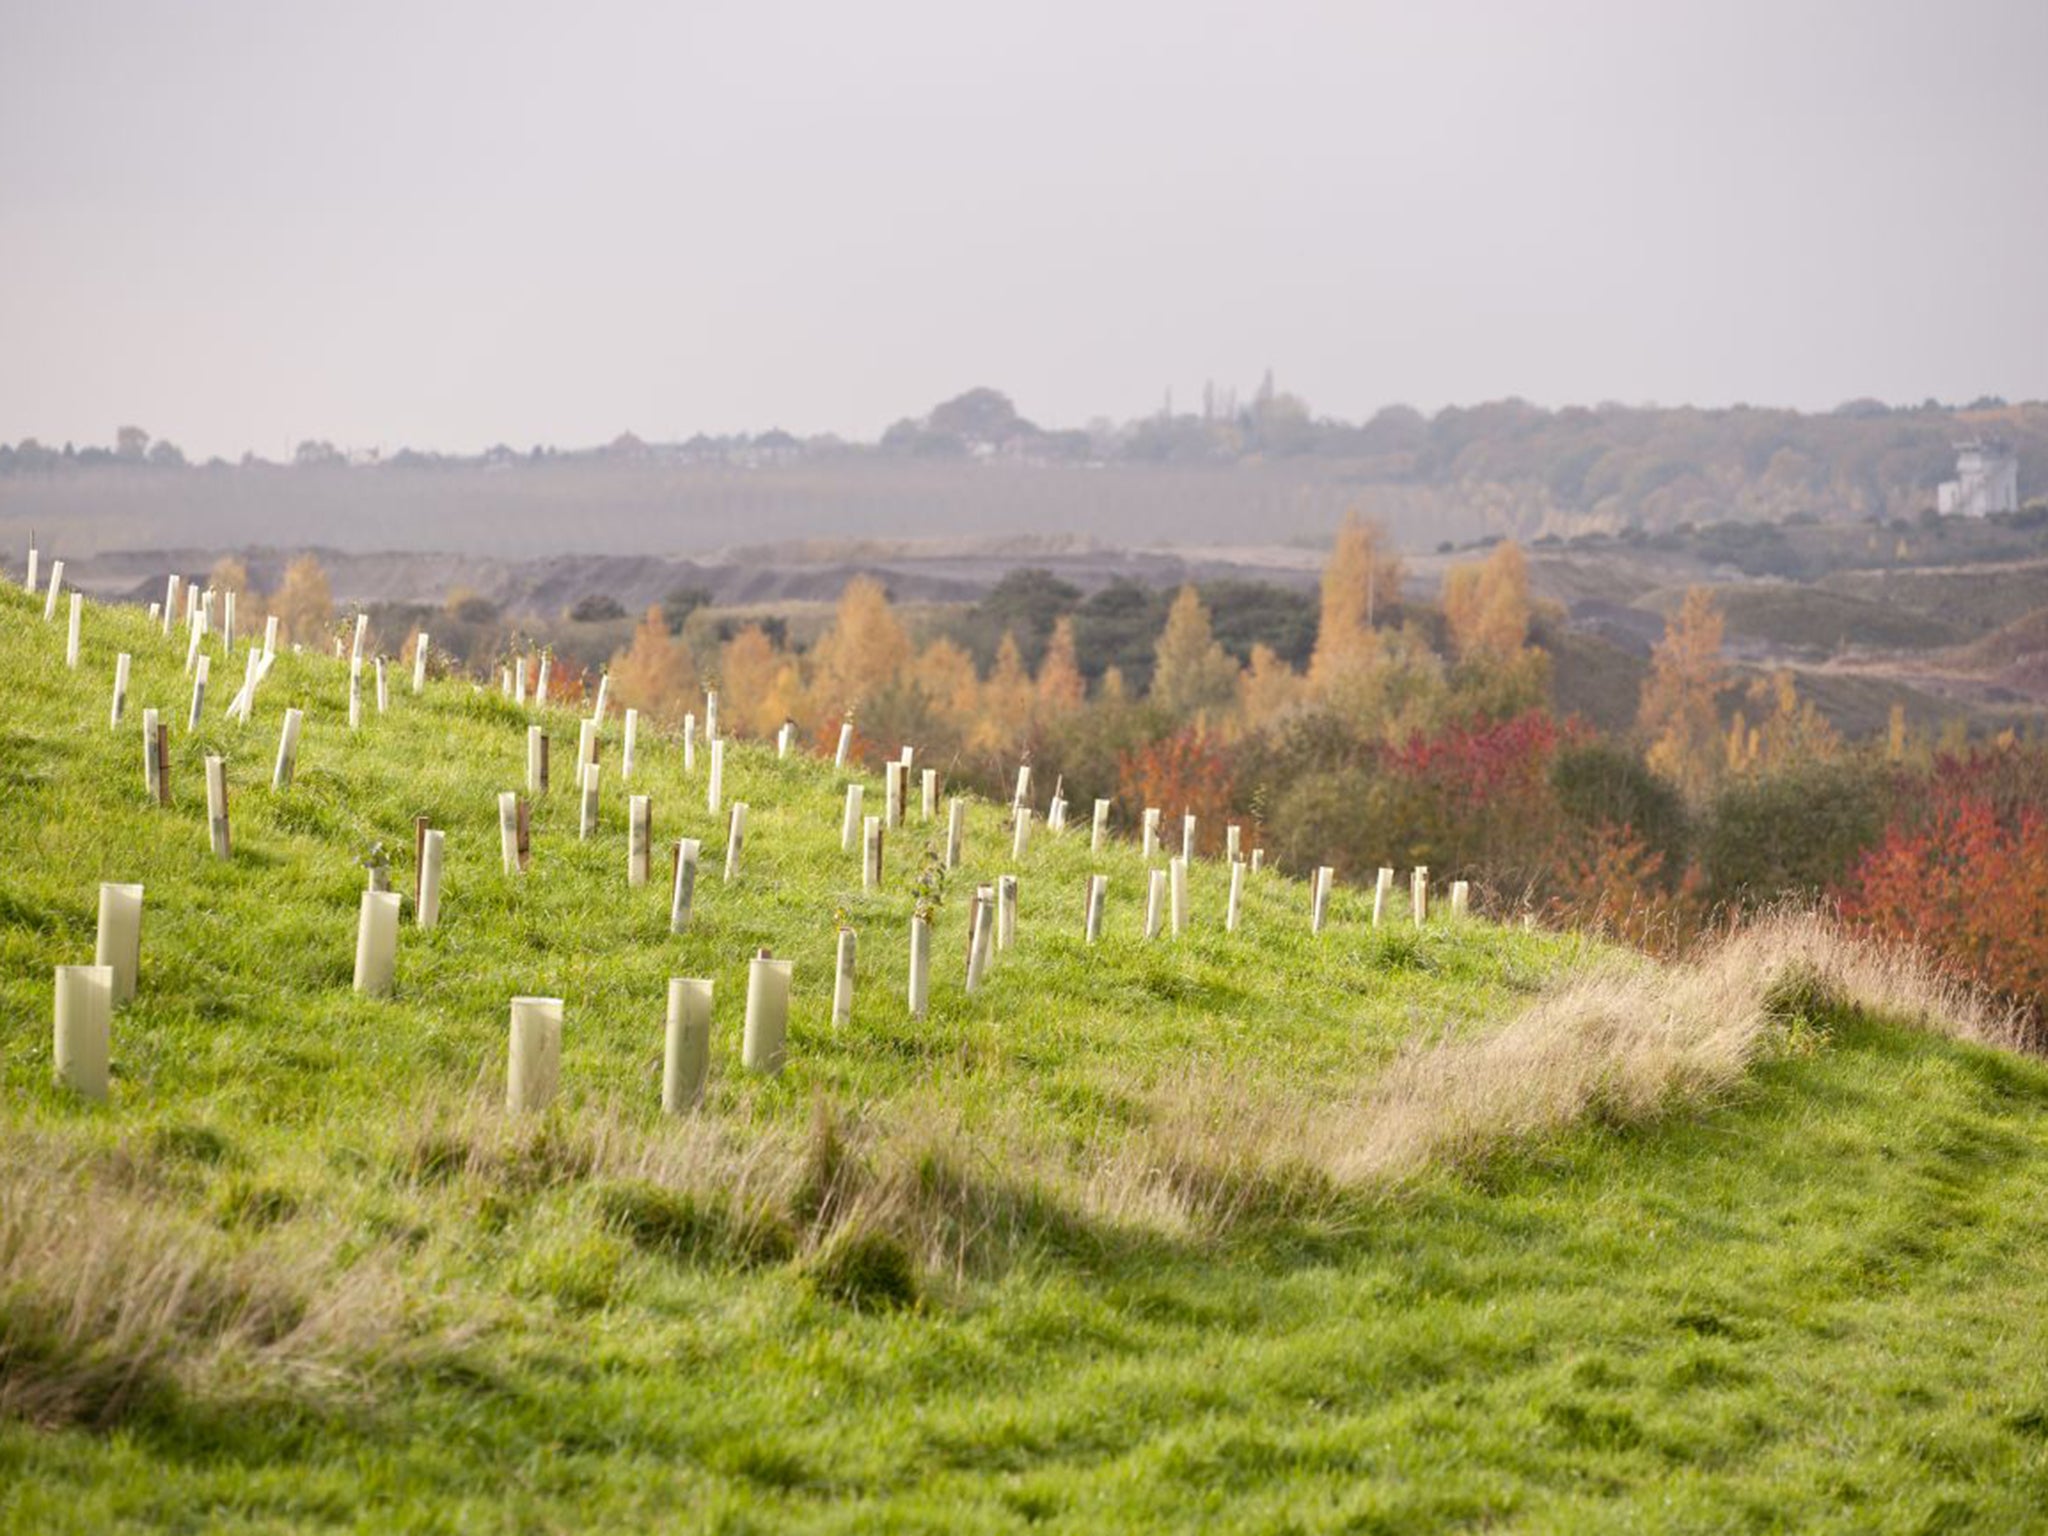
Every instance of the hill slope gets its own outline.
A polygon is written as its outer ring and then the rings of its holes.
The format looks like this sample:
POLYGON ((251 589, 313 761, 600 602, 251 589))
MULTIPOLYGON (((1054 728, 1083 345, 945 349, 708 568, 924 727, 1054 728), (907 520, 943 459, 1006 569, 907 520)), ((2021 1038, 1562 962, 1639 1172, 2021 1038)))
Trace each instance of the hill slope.
MULTIPOLYGON (((1304 889, 1266 874, 1249 884, 1243 933, 1221 932, 1225 870, 1197 866, 1189 936, 1143 941, 1139 853, 1040 833, 1015 867, 998 809, 978 804, 938 922, 932 1017, 905 1016, 904 944, 925 828, 892 844, 885 890, 867 894, 839 840, 841 781, 824 765, 736 747, 725 793, 752 808, 740 878, 718 879, 719 825, 673 742, 643 740, 633 788, 652 794, 658 835, 706 839, 696 922, 670 937, 665 881, 628 889, 616 735, 606 744, 604 824, 587 843, 560 788, 536 807, 532 872, 498 871, 495 793, 520 783, 527 712, 456 682, 346 728, 345 669, 316 657, 282 657, 246 730, 222 720, 223 687, 187 736, 182 651, 128 610, 90 608, 80 672, 30 596, 0 593, 0 870, 0 1526, 28 1529, 1119 1527, 1378 1529, 1505 1522, 1532 1528, 1809 1524, 1861 1530, 2024 1525, 2048 1502, 2048 1070, 1851 1006, 1878 997, 1962 1029, 1947 1000, 1799 930, 1775 949, 1666 973, 1566 937, 1465 922, 1370 929, 1368 896, 1339 892, 1330 933, 1310 937, 1304 889), (97 881, 148 887, 141 995, 115 1017, 112 1098, 84 1104, 49 1083, 50 968, 91 959, 97 881), (393 998, 349 991, 362 855, 374 841, 407 849, 415 813, 448 833, 442 926, 403 929, 393 998), (714 1063, 706 1108, 681 1120, 658 1115, 663 988, 670 974, 715 980, 714 1063), (566 999, 562 1096, 544 1116, 504 1113, 506 1000, 526 992, 566 999), (771 1080, 738 1069, 745 959, 761 944, 796 962, 789 1069, 771 1080), (965 886, 1015 868, 1023 890, 1019 940, 974 997, 961 993, 965 886), (147 704, 173 718, 172 808, 145 804, 136 719, 147 704), (235 855, 209 857, 199 765, 209 749, 229 759, 235 855), (838 913, 860 932, 861 984, 850 1024, 828 1022, 838 913), (279 714, 308 709, 297 783, 268 788, 279 714), (1081 943, 1081 891, 1091 870, 1111 876, 1110 936, 1081 943), (127 725, 107 725, 113 652, 135 653, 127 725)), ((576 723, 552 717, 558 784, 576 723)))

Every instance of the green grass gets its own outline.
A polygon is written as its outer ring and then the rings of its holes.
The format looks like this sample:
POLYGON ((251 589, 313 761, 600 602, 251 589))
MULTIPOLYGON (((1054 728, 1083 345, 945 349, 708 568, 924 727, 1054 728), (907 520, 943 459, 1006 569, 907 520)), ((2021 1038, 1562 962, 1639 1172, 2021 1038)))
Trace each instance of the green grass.
MULTIPOLYGON (((972 808, 966 870, 940 914, 932 1018, 915 1024, 901 1006, 914 838, 892 845, 888 890, 867 896, 838 841, 840 782, 826 766, 742 747, 728 764, 728 797, 751 805, 745 872, 728 888, 709 847, 693 932, 667 935, 665 881, 629 891, 613 728, 602 836, 579 845, 567 794, 538 807, 531 875, 498 872, 495 793, 521 780, 524 719, 497 697, 449 682, 348 734, 343 668, 307 657, 281 660, 247 732, 220 723, 223 686, 196 740, 175 727, 174 808, 144 804, 137 730, 144 704, 183 724, 182 654, 132 615, 93 607, 78 675, 26 595, 0 594, 0 1019, 0 1190, 15 1196, 35 1170, 159 1216, 220 1262, 317 1299, 321 1272, 387 1277, 392 1313, 328 1372, 275 1371, 253 1349, 235 1370, 152 1374, 122 1411, 48 1427, 0 1420, 0 1529, 1059 1529, 2026 1530, 2048 1499, 2048 1069, 1821 1007, 1732 1099, 1629 1126, 1594 1124, 1390 1191, 1290 1189, 1192 1155, 1174 1177, 1234 1187, 1227 1221, 1079 1198, 1108 1156, 1171 1142, 1175 1113, 1215 1092, 1309 1105, 1350 1103, 1404 1044, 1500 1019, 1593 951, 1575 938, 1469 924, 1371 934, 1359 893, 1339 893, 1332 934, 1310 939, 1302 887, 1261 876, 1238 936, 1220 932, 1224 871, 1196 869, 1197 932, 1181 943, 1140 940, 1141 860, 1040 833, 1023 863, 1022 940, 973 999, 960 992, 965 886, 1010 867, 994 807, 972 808), (50 967, 90 959, 98 880, 147 885, 142 995, 116 1018, 112 1101, 82 1105, 49 1085, 50 967), (442 928, 402 931, 396 998, 350 995, 359 852, 378 839, 407 856, 416 812, 449 834, 442 928), (536 991, 567 999, 562 1102, 531 1127, 500 1128, 507 998, 536 991), (706 1111, 682 1122, 657 1114, 664 978, 715 977, 714 1072, 706 1111), (750 1080, 737 1067, 745 958, 762 943, 797 962, 789 1070, 750 1080), (208 857, 199 760, 209 745, 230 757, 236 857, 208 857), (827 1020, 836 913, 860 929, 863 980, 851 1026, 827 1020), (277 719, 288 702, 310 711, 295 788, 267 789, 277 719), (1096 867, 1112 875, 1111 939, 1092 951, 1078 941, 1084 877, 1096 867), (105 692, 116 648, 137 653, 128 727, 108 730, 105 692), (889 1176, 895 1204, 950 1213, 920 1226, 874 1214, 889 1176)), ((674 745, 645 739, 635 786, 654 795, 657 835, 718 837, 674 745)), ((0 1268, 0 1387, 48 1351, 25 1279, 0 1268)), ((572 753, 574 720, 556 716, 556 763, 572 753)))

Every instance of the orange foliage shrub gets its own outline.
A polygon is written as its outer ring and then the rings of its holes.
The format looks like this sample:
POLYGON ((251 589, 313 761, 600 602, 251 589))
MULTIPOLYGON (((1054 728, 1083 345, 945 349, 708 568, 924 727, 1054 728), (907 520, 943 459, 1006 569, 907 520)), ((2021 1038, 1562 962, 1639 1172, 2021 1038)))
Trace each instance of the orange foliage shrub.
POLYGON ((1882 936, 1922 946, 1954 972, 1988 985, 2041 1019, 2048 996, 2048 813, 2039 805, 2000 795, 1999 763, 1981 760, 1967 765, 1946 759, 1937 764, 1924 798, 1908 796, 1907 809, 1891 823, 1879 845, 1864 855, 1845 884, 1841 909, 1848 920, 1882 936))
POLYGON ((1233 769, 1221 735, 1191 726, 1118 756, 1118 797, 1129 825, 1136 825, 1145 807, 1158 807, 1163 813, 1162 838, 1170 847, 1179 847, 1180 816, 1192 812, 1197 818, 1197 838, 1199 851, 1212 852, 1222 847, 1236 796, 1233 769))

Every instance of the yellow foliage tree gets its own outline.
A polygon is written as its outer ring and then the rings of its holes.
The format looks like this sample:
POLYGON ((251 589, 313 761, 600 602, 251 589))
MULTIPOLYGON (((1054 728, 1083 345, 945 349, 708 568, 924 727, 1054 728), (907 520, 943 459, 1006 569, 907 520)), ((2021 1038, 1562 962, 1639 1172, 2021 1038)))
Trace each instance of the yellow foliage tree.
POLYGON ((720 678, 721 718, 731 720, 739 732, 759 737, 772 736, 794 713, 799 674, 792 660, 784 654, 760 624, 747 624, 722 648, 720 678))
POLYGON ((1517 659, 1527 640, 1531 615, 1526 559, 1519 545, 1510 540, 1497 545, 1483 561, 1454 564, 1445 571, 1442 595, 1443 606, 1455 653, 1462 660, 1501 663, 1517 659))
POLYGON ((1030 739, 1036 693, 1013 632, 1005 631, 997 651, 995 664, 988 679, 981 686, 981 698, 973 738, 975 746, 999 750, 1012 750, 1030 739))
POLYGON ((272 610, 278 616, 285 638, 291 642, 308 646, 319 645, 333 621, 331 588, 326 573, 316 557, 307 553, 293 560, 286 570, 279 590, 272 600, 272 610))
POLYGON ((1184 718, 1227 706, 1235 697, 1239 672, 1238 663, 1214 639, 1209 612, 1192 585, 1184 585, 1175 598, 1157 645, 1151 699, 1174 715, 1184 718))
POLYGON ((1721 651, 1724 628, 1722 615, 1709 589, 1693 586, 1653 654, 1651 672, 1643 685, 1637 724, 1649 744, 1645 759, 1650 767, 1676 784, 1689 798, 1702 799, 1713 786, 1726 755, 1718 714, 1718 697, 1726 677, 1721 651))
POLYGON ((1307 694, 1306 680, 1292 669, 1271 647, 1261 642, 1253 645, 1249 666, 1239 679, 1239 703, 1245 726, 1251 730, 1259 730, 1277 723, 1302 704, 1307 694))
POLYGON ((1830 721, 1809 701, 1800 700, 1791 670, 1782 668, 1769 677, 1755 680, 1748 689, 1749 698, 1761 708, 1756 761, 1768 772, 1808 763, 1831 761, 1841 753, 1841 737, 1830 721))
POLYGON ((1074 625, 1071 616, 1061 616, 1056 622, 1040 666, 1036 683, 1038 708, 1042 719, 1057 718, 1079 708, 1085 700, 1085 683, 1079 668, 1074 625))
POLYGON ((825 718, 836 719, 856 710, 861 700, 884 688, 909 661, 913 650, 908 633, 893 611, 882 585, 870 577, 856 576, 843 590, 833 625, 814 647, 816 706, 825 718))
POLYGON ((1380 649, 1374 628, 1379 615, 1398 602, 1403 572, 1400 560, 1385 544, 1383 530, 1352 512, 1340 528, 1322 578, 1319 626, 1309 671, 1310 685, 1321 694, 1360 674, 1369 673, 1379 659, 1380 649))
POLYGON ((627 647, 612 658, 609 671, 611 693, 623 705, 637 709, 652 721, 674 724, 693 706, 698 679, 695 664, 687 645, 678 637, 671 635, 659 605, 649 607, 627 647))
POLYGON ((970 654, 954 641, 943 637, 930 643, 918 657, 912 668, 912 678, 931 702, 933 709, 964 734, 974 725, 980 706, 981 685, 970 654))

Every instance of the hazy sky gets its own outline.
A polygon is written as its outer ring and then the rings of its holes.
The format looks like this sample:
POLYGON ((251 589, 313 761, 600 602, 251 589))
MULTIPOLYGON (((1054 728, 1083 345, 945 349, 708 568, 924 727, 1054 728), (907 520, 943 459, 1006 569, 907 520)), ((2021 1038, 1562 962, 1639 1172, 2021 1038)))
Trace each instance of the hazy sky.
POLYGON ((1830 406, 1844 399, 2048 395, 2048 0, 1901 3, 1274 3, 593 4, 0 0, 0 438, 107 442, 128 421, 200 453, 285 455, 299 438, 456 449, 782 427, 865 436, 964 387, 992 383, 1045 425, 1196 403, 1205 378, 1251 390, 1266 365, 1320 412, 1359 418, 1392 401, 1430 408, 1517 393, 1548 405, 1609 399, 1830 406))

